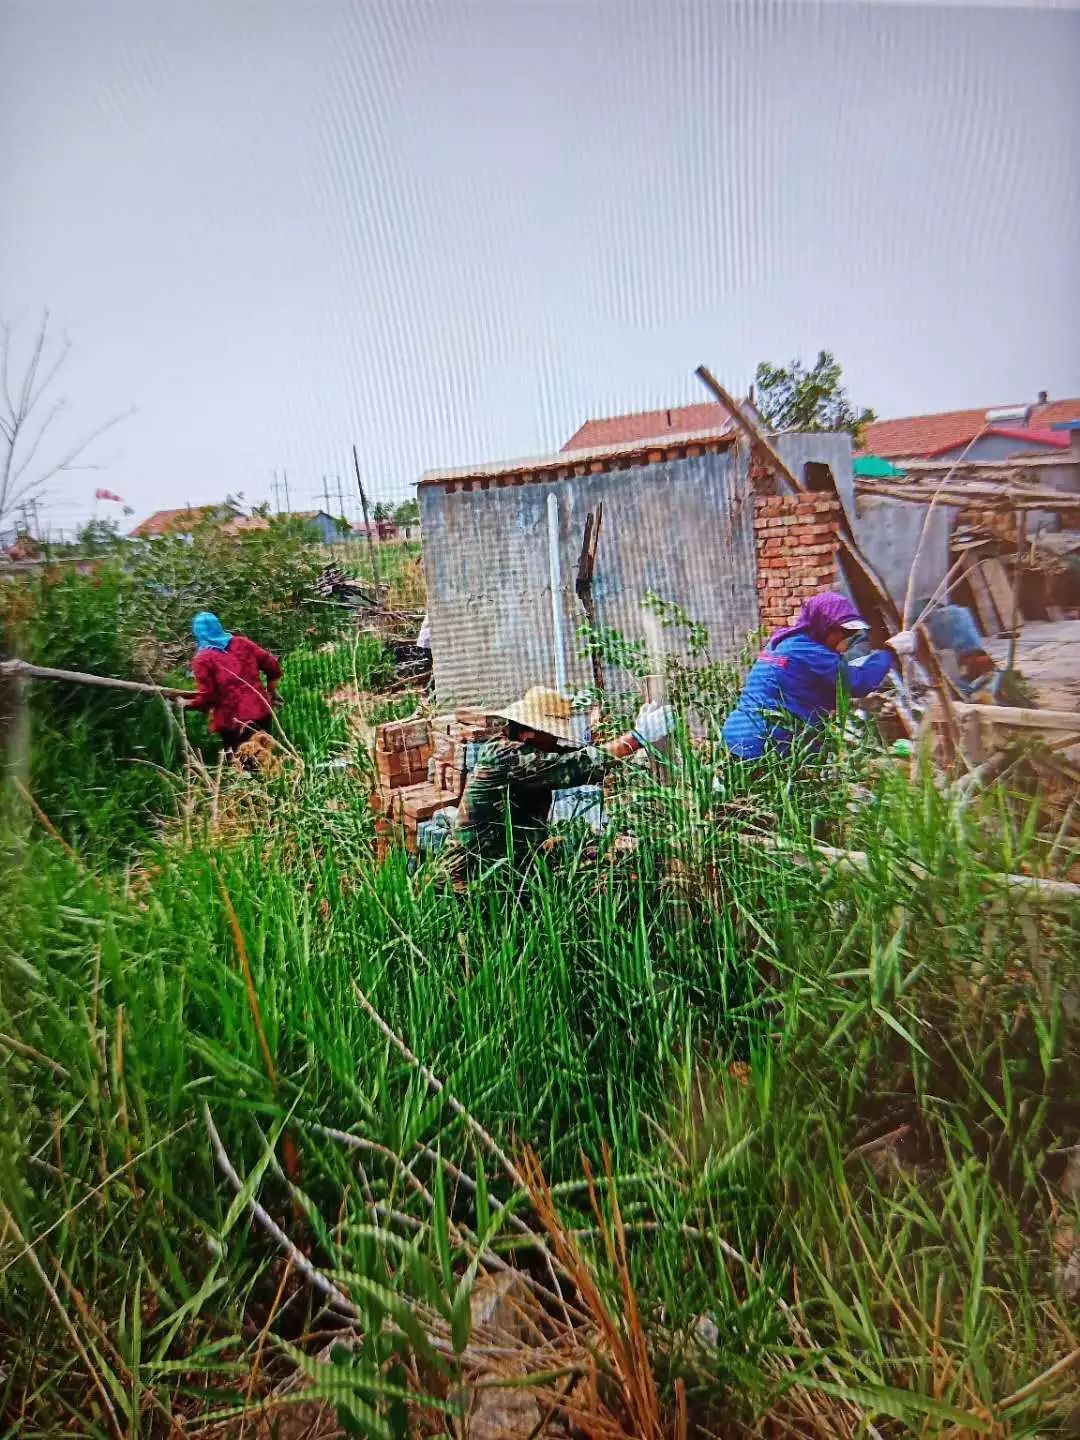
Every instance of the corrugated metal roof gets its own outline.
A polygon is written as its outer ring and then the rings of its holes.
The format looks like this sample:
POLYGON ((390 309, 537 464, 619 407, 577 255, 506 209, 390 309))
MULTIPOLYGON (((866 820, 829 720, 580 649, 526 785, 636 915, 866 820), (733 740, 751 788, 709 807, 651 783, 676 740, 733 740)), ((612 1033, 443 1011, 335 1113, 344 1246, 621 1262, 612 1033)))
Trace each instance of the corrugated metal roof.
POLYGON ((418 484, 423 487, 471 488, 473 482, 481 482, 481 487, 546 481, 622 469, 637 468, 669 460, 689 458, 705 453, 717 453, 735 444, 737 437, 730 431, 713 428, 667 435, 660 438, 561 452, 547 456, 487 463, 460 468, 425 472, 418 484))

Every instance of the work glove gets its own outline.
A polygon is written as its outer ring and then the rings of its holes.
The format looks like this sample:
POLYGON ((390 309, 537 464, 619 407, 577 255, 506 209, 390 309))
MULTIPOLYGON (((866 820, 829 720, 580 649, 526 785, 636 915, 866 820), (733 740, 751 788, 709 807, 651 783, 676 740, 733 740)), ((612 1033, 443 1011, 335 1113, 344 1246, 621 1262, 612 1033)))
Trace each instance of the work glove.
POLYGON ((668 736, 675 727, 675 714, 671 707, 658 702, 649 702, 640 709, 631 733, 632 737, 640 746, 653 745, 668 736))
POLYGON ((886 645, 899 657, 909 656, 914 653, 916 646, 916 635, 914 631, 905 630, 896 633, 886 640, 886 645))

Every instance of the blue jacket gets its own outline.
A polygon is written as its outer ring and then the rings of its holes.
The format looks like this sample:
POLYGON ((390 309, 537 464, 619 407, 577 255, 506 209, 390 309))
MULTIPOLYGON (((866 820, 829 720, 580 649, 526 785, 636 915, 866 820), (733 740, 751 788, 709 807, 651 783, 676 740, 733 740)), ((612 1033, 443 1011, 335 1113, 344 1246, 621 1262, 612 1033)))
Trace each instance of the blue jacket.
POLYGON ((874 650, 862 660, 847 662, 841 655, 805 634, 795 634, 762 651, 747 676, 739 701, 723 726, 723 738, 730 752, 745 760, 760 757, 768 744, 783 752, 790 750, 798 726, 787 728, 782 720, 785 713, 798 718, 806 727, 815 728, 835 712, 839 688, 856 697, 866 696, 881 685, 893 662, 889 650, 874 650))

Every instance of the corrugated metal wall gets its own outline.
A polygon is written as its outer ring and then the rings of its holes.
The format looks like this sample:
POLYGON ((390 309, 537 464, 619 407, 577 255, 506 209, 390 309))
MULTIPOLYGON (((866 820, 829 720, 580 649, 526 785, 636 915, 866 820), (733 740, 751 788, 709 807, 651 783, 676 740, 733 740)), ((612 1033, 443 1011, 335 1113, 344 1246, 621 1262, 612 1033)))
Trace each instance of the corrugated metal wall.
POLYGON ((476 704, 509 699, 535 684, 554 684, 546 506, 549 493, 558 496, 562 568, 562 606, 572 684, 591 684, 589 663, 577 657, 576 631, 584 616, 573 587, 587 513, 603 501, 604 513, 593 588, 598 624, 618 629, 629 638, 644 638, 640 600, 648 589, 679 604, 710 629, 712 657, 734 656, 758 620, 752 501, 746 496, 745 457, 733 447, 724 452, 564 480, 449 492, 435 484, 419 489, 436 691, 440 703, 476 704))

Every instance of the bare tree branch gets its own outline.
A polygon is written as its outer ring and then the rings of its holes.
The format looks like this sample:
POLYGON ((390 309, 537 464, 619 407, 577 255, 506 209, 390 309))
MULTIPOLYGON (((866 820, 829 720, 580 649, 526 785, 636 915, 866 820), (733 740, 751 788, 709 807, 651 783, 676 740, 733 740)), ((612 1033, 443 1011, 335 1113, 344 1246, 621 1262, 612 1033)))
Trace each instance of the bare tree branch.
POLYGON ((23 380, 19 403, 19 412, 22 417, 29 413, 35 380, 47 339, 48 310, 43 312, 41 324, 23 380))
POLYGON ((55 400, 41 419, 30 423, 41 401, 56 381, 73 348, 67 336, 63 336, 53 350, 49 342, 49 311, 44 309, 21 378, 16 380, 14 399, 12 389, 12 330, 10 324, 0 323, 0 522, 59 473, 81 469, 97 469, 101 466, 82 458, 91 445, 132 411, 114 415, 71 445, 55 461, 42 460, 41 452, 44 441, 68 406, 63 395, 55 400))
POLYGON ((0 327, 2 334, 2 350, 0 350, 0 364, 2 368, 0 375, 0 386, 5 404, 7 414, 14 414, 14 408, 11 401, 8 377, 8 373, 10 342, 10 327, 5 321, 0 327))
POLYGON ((63 409, 66 402, 61 399, 56 401, 41 424, 37 433, 25 455, 17 465, 13 467, 11 478, 11 484, 16 485, 31 463, 51 423, 63 409))

